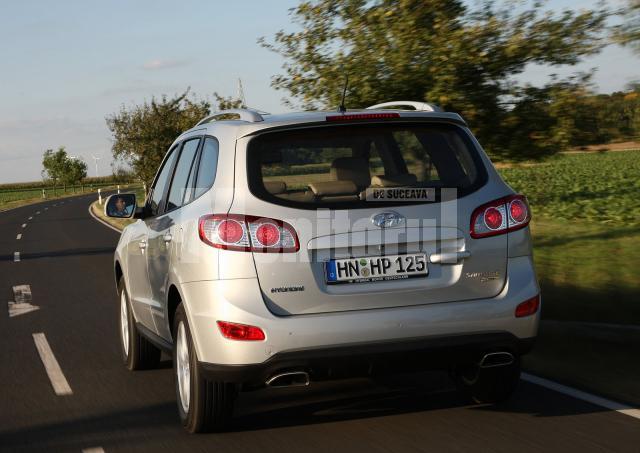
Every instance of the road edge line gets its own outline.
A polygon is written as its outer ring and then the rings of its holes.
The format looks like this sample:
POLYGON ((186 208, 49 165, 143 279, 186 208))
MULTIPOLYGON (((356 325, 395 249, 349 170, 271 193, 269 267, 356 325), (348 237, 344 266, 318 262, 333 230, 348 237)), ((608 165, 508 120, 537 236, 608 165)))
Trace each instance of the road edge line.
POLYGON ((615 401, 586 392, 540 377, 527 373, 521 373, 521 379, 525 381, 583 401, 612 410, 625 415, 638 419, 640 419, 640 409, 615 401))
POLYGON ((100 223, 105 226, 121 234, 123 230, 120 230, 104 221, 96 216, 92 211, 91 207, 93 203, 93 202, 88 206, 88 211, 92 218, 100 223))

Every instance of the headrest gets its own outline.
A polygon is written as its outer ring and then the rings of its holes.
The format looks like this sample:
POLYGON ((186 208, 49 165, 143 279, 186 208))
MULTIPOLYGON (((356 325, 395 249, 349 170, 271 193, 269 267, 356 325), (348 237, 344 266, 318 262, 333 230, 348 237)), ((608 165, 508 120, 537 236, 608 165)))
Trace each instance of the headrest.
POLYGON ((267 191, 272 194, 278 194, 286 192, 286 183, 282 181, 264 181, 264 186, 267 191))
POLYGON ((332 178, 338 181, 353 181, 357 187, 366 187, 370 184, 371 177, 367 158, 359 157, 343 157, 335 159, 332 163, 330 174, 332 178))
POLYGON ((372 177, 371 182, 371 186, 386 187, 399 187, 407 185, 408 186, 415 184, 417 181, 417 175, 409 173, 404 174, 390 175, 377 175, 372 177))
POLYGON ((310 183, 309 186, 316 197, 350 195, 358 194, 358 189, 353 181, 328 181, 326 182, 318 182, 310 183))

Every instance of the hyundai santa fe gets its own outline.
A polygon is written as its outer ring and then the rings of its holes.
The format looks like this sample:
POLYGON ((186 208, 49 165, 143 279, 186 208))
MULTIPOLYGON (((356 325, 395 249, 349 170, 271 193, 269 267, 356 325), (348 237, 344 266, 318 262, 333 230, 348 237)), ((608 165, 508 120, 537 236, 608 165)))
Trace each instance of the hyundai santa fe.
POLYGON ((115 277, 119 296, 120 332, 123 360, 130 371, 157 366, 162 349, 172 354, 179 416, 189 433, 227 428, 238 392, 266 387, 306 386, 315 381, 431 369, 447 369, 461 390, 477 402, 497 402, 510 397, 520 377, 520 357, 531 349, 539 324, 540 292, 533 265, 527 200, 504 183, 461 117, 423 102, 390 102, 360 110, 341 112, 309 112, 273 115, 249 109, 228 110, 211 115, 177 138, 164 157, 143 206, 136 208, 135 194, 111 195, 105 206, 106 215, 138 219, 123 230, 115 254, 115 277))

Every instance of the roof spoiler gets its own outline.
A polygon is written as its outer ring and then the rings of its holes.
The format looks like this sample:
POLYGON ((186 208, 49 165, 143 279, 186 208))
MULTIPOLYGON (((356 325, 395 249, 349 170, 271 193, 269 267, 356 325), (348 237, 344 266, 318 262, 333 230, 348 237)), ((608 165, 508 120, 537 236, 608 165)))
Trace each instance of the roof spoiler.
POLYGON ((371 110, 382 109, 388 109, 392 107, 412 107, 415 111, 438 112, 443 112, 443 110, 439 107, 434 104, 424 102, 408 101, 391 101, 370 106, 365 109, 371 110))
MULTIPOLYGON (((227 120, 231 119, 222 117, 237 116, 237 120, 255 123, 264 121, 263 115, 268 113, 252 109, 229 109, 216 112, 206 117, 197 123, 196 126, 198 126, 215 121, 227 120)), ((236 121, 236 118, 232 119, 236 121)))

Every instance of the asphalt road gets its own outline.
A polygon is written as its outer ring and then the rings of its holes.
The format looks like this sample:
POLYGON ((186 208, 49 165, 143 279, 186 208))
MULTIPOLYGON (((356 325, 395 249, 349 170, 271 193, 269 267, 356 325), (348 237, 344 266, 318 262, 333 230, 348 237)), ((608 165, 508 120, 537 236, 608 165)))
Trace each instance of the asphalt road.
POLYGON ((3 302, 0 322, 0 451, 78 451, 99 447, 107 451, 177 451, 292 452, 305 451, 331 452, 496 451, 640 451, 640 421, 523 381, 511 402, 496 406, 470 406, 455 392, 443 374, 435 373, 398 377, 382 382, 356 380, 314 384, 305 389, 271 389, 241 394, 231 433, 191 436, 182 431, 177 415, 172 375, 168 357, 159 370, 130 373, 121 365, 117 328, 118 307, 112 272, 112 256, 119 234, 91 219, 87 209, 95 195, 46 202, 0 213, 0 290, 7 300, 13 300, 12 286, 29 284, 37 311, 10 318, 3 302), (56 396, 34 343, 33 334, 44 333, 73 394, 56 396), (14 252, 20 252, 20 262, 14 262, 14 252))

